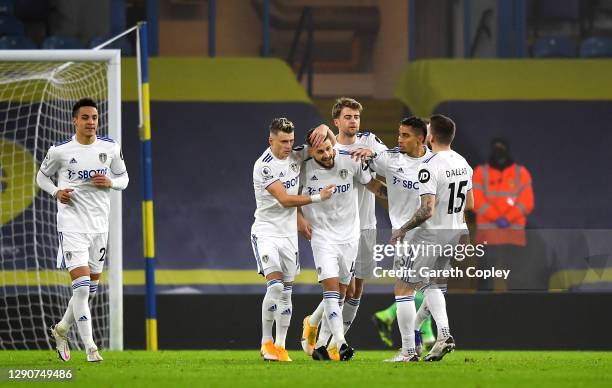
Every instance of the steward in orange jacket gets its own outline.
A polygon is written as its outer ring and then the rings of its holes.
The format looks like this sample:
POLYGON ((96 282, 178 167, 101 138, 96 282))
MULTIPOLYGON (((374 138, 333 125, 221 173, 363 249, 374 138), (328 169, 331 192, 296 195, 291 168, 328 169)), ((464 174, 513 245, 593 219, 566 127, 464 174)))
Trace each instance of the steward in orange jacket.
POLYGON ((520 246, 526 246, 525 230, 526 218, 532 211, 534 207, 534 196, 531 183, 531 176, 526 168, 514 162, 509 152, 509 146, 505 140, 497 138, 491 142, 491 153, 488 163, 479 166, 474 170, 473 179, 474 209, 476 216, 477 231, 476 236, 477 243, 482 243, 486 240, 488 245, 500 245, 504 244, 520 246))

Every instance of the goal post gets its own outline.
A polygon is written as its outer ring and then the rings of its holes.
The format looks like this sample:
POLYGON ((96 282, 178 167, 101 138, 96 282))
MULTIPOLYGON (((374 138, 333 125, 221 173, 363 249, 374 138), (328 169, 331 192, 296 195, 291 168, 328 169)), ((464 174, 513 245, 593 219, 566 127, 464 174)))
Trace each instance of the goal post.
MULTIPOLYGON (((50 145, 74 134, 71 118, 72 105, 80 98, 91 97, 99 102, 100 124, 99 133, 121 142, 121 59, 119 50, 0 50, 0 136, 2 179, 2 221, 0 225, 0 300, 0 348, 7 349, 52 347, 47 326, 59 321, 70 297, 70 278, 55 268, 55 256, 58 247, 55 221, 56 203, 48 194, 38 190, 34 178, 50 145)), ((102 286, 92 308, 95 340, 102 346, 115 350, 123 350, 122 209, 121 192, 112 190, 108 256, 106 276, 107 285, 102 286), (103 315, 98 320, 96 314, 103 315)))

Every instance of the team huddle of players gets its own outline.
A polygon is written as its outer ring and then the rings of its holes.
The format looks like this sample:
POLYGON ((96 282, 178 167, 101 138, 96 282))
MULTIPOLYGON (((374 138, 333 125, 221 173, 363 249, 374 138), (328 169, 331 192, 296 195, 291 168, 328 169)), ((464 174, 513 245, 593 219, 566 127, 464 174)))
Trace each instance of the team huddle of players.
MULTIPOLYGON (((428 123, 414 116, 400 122, 397 147, 389 149, 373 134, 359 131, 362 107, 355 99, 339 98, 332 108, 333 121, 338 130, 337 136, 325 124, 309 131, 304 145, 294 148, 294 125, 286 118, 274 119, 270 126, 270 147, 254 162, 253 179, 256 202, 255 221, 251 230, 251 241, 259 273, 266 277, 267 288, 262 305, 262 328, 261 355, 267 361, 291 361, 284 345, 292 313, 291 297, 293 280, 300 270, 297 239, 298 231, 311 243, 318 280, 323 289, 323 300, 310 316, 304 317, 302 347, 315 360, 347 361, 353 357, 354 349, 347 343, 345 335, 356 316, 365 280, 373 276, 375 265, 373 250, 376 240, 375 196, 387 201, 393 230, 391 242, 403 241, 436 244, 456 243, 468 233, 463 212, 473 206, 471 187, 472 170, 463 157, 451 149, 456 127, 453 120, 441 115, 433 115, 428 123), (377 174, 386 177, 386 184, 375 178, 377 174), (276 333, 271 332, 276 322, 276 333)), ((402 347, 396 356, 386 361, 395 362, 418 362, 422 349, 419 339, 419 325, 431 315, 436 322, 438 330, 436 342, 423 360, 438 361, 455 348, 449 327, 445 301, 446 279, 421 277, 419 268, 445 269, 450 265, 448 258, 420 254, 394 258, 394 268, 415 275, 397 279, 394 290, 397 307, 397 319, 402 339, 402 347), (415 290, 423 290, 424 300, 417 314, 414 300, 415 290)))

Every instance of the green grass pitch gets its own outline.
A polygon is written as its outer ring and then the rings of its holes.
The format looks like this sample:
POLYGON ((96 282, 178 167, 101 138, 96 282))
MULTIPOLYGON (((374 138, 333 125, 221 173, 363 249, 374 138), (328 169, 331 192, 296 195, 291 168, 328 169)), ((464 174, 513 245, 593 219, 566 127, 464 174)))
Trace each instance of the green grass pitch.
MULTIPOLYGON (((541 387, 612 387, 612 352, 546 352, 516 351, 457 351, 446 356, 444 360, 437 363, 396 364, 382 363, 383 359, 394 355, 392 351, 357 351, 355 359, 346 363, 314 362, 299 350, 290 351, 293 363, 272 363, 262 361, 257 350, 247 351, 172 351, 146 352, 142 351, 102 352, 104 362, 97 364, 87 364, 83 352, 73 352, 71 361, 63 364, 52 351, 0 351, 0 368, 6 376, 6 368, 31 369, 73 368, 74 380, 63 385, 91 387, 133 387, 172 386, 176 387, 225 386, 268 387, 275 386, 294 387, 298 386, 321 387, 329 386, 406 387, 518 387, 522 386, 541 387)), ((48 382, 26 382, 26 386, 49 386, 48 382)), ((8 382, 4 375, 1 384, 8 382)))

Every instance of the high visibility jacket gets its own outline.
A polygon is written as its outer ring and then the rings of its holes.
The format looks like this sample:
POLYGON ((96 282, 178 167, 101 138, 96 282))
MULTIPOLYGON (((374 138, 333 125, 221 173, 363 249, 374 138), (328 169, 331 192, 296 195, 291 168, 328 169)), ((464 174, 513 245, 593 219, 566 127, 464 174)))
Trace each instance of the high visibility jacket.
POLYGON ((473 176, 474 211, 476 215, 477 232, 476 239, 479 244, 485 241, 490 245, 508 244, 522 246, 526 244, 525 232, 526 218, 532 211, 534 206, 534 196, 531 183, 531 175, 525 167, 515 163, 502 170, 496 169, 487 164, 478 166, 475 170, 473 176), (505 217, 510 223, 509 227, 502 229, 497 226, 496 221, 501 217, 505 217))

